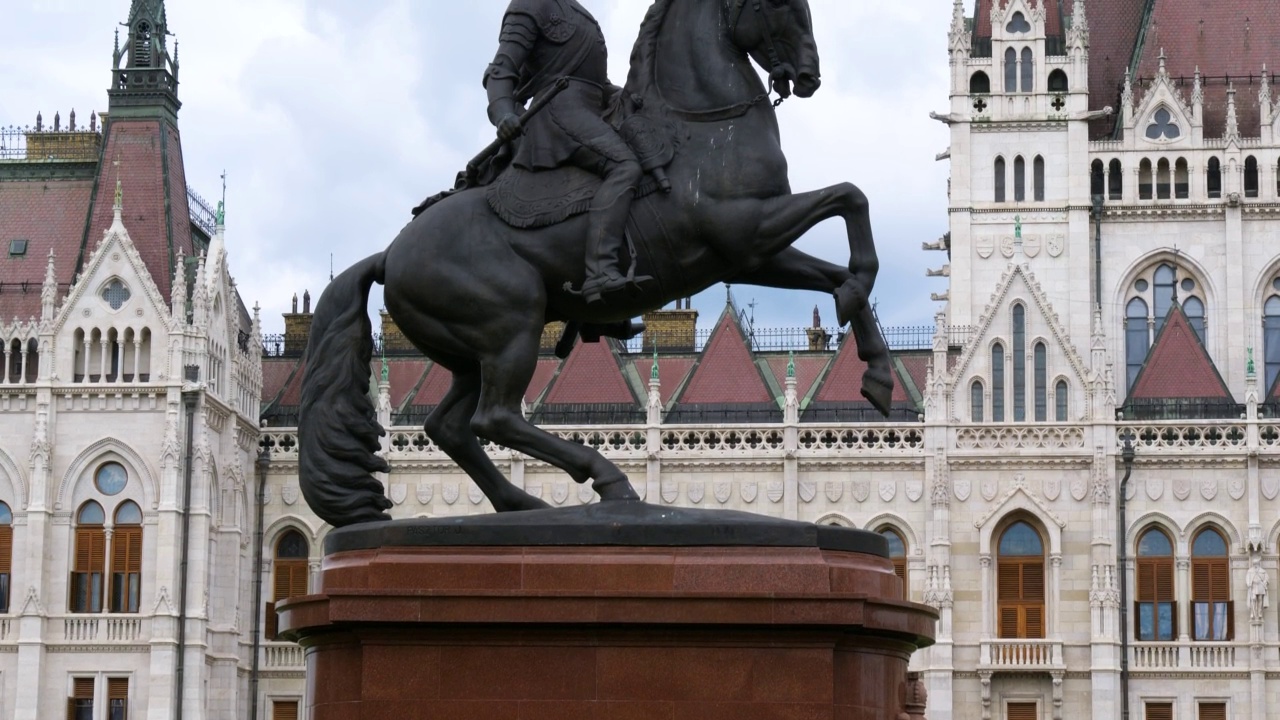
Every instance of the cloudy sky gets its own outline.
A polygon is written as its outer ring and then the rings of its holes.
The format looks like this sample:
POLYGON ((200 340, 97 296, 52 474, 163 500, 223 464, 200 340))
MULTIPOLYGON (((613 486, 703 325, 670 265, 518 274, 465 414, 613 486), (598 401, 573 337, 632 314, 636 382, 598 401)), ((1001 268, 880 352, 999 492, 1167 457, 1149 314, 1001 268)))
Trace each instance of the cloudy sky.
MULTIPOLYGON (((505 0, 167 0, 169 23, 180 44, 181 125, 188 182, 210 201, 221 195, 219 175, 227 173, 227 238, 233 273, 247 304, 261 303, 266 332, 281 331, 292 293, 309 289, 316 298, 328 279, 331 255, 338 270, 386 245, 409 218, 408 210, 422 198, 446 187, 471 156, 492 139, 480 77, 494 51, 505 0)), ((933 160, 949 144, 945 127, 928 119, 928 112, 948 107, 946 36, 951 1, 873 2, 866 0, 811 0, 825 84, 813 99, 788 101, 780 110, 783 141, 790 161, 792 186, 797 192, 851 180, 869 195, 882 269, 875 293, 881 320, 887 326, 928 324, 938 306, 928 294, 945 290, 944 281, 925 279, 925 269, 943 265, 945 256, 919 249, 945 232, 947 163, 933 160)), ((130 0, 16 0, 6 5, 0 67, 6 69, 0 96, 0 125, 30 125, 41 110, 47 120, 74 107, 83 123, 89 111, 105 109, 114 28, 128 16, 130 0)), ((828 323, 835 319, 828 297, 740 286, 732 290, 740 307, 753 302, 757 327, 807 326, 815 303, 828 323)), ((611 52, 611 78, 621 83, 635 33, 650 0, 583 0, 605 29, 611 52)), ((801 240, 798 247, 836 263, 848 261, 842 226, 828 221, 801 240)), ((724 304, 724 287, 718 285, 694 299, 704 325, 714 322, 724 304)))

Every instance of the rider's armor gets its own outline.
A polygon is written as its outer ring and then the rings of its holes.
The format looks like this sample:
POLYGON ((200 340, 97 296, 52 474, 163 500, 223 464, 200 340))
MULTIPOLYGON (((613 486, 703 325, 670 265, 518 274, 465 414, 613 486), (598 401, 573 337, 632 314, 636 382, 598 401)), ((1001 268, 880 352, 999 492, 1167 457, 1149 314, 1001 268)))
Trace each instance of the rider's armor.
POLYGON ((631 199, 644 173, 634 153, 603 117, 612 96, 618 91, 607 79, 607 51, 604 36, 596 20, 575 0, 512 0, 505 14, 496 57, 483 76, 489 99, 488 117, 497 126, 507 117, 520 114, 525 104, 563 77, 570 80, 567 87, 556 95, 542 111, 529 117, 512 164, 533 172, 572 164, 601 176, 603 181, 591 204, 586 255, 586 278, 581 292, 588 302, 599 302, 601 295, 623 289, 628 281, 618 270, 631 199))

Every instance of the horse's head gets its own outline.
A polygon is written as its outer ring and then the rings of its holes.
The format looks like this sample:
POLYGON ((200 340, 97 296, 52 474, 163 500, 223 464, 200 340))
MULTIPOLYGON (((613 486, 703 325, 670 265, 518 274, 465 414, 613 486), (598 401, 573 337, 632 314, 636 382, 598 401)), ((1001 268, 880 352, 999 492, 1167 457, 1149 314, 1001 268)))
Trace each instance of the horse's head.
POLYGON ((729 16, 732 40, 735 45, 750 55, 757 64, 769 71, 772 87, 783 97, 790 97, 793 82, 795 94, 803 98, 811 97, 821 86, 819 57, 813 32, 809 0, 725 0, 729 16))

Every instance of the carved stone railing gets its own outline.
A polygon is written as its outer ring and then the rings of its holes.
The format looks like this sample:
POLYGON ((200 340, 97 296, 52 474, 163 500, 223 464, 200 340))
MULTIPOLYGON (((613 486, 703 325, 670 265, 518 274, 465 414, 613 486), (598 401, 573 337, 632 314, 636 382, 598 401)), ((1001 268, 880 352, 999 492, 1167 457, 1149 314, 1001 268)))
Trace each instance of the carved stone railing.
POLYGON ((1246 447, 1248 435, 1245 422, 1228 421, 1224 422, 1205 421, 1198 423, 1177 422, 1120 424, 1116 428, 1116 447, 1122 447, 1127 436, 1131 438, 1140 453, 1145 449, 1160 449, 1197 452, 1232 451, 1246 447))
POLYGON ((105 622, 106 628, 106 642, 135 642, 142 638, 142 619, 138 617, 108 617, 105 622))
POLYGON ((1084 427, 1034 424, 1018 424, 1014 425, 973 426, 957 428, 955 448, 962 450, 1053 450, 1084 449, 1086 433, 1084 427))
POLYGON ((1245 659, 1245 654, 1237 652, 1237 645, 1232 643, 1178 642, 1138 642, 1130 645, 1130 667, 1136 671, 1152 671, 1186 669, 1202 670, 1234 670, 1238 659, 1245 659))
POLYGON ((102 618, 96 616, 90 617, 63 617, 63 640, 69 642, 95 642, 98 638, 98 634, 102 618))
POLYGON ((302 647, 294 643, 276 642, 268 642, 263 644, 263 668, 267 670, 288 670, 301 672, 305 670, 305 654, 302 647))
POLYGON ((981 642, 979 666, 983 669, 997 671, 1024 671, 1060 669, 1064 667, 1062 641, 1034 639, 1035 640, 992 639, 981 642))
POLYGON ((115 616, 103 614, 92 615, 72 615, 50 620, 56 633, 57 623, 61 623, 61 641, 67 643, 130 644, 144 641, 146 634, 143 617, 128 615, 115 616))
POLYGON ((875 450, 913 451, 922 448, 924 443, 923 429, 919 426, 905 425, 900 427, 816 426, 806 424, 798 432, 798 444, 800 449, 814 451, 875 450))

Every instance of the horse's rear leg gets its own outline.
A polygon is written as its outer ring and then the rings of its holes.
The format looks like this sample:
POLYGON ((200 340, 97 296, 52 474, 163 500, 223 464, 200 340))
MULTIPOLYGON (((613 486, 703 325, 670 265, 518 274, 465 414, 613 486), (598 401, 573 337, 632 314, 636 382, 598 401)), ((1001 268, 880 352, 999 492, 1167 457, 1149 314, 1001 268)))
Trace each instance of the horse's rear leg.
POLYGON ((593 487, 602 501, 639 499, 624 473, 595 450, 580 444, 564 440, 538 428, 525 419, 520 408, 520 401, 535 369, 541 330, 540 326, 519 333, 493 353, 481 357, 481 375, 483 381, 478 408, 471 422, 471 428, 480 436, 563 469, 578 483, 593 480, 593 487))
POLYGON ((470 371, 453 371, 453 381, 449 391, 427 419, 424 429, 430 438, 474 480, 498 512, 546 508, 550 506, 511 484, 493 463, 480 445, 470 425, 480 399, 480 371, 476 368, 470 371))
MULTIPOLYGON (((745 282, 770 286, 794 287, 793 283, 820 278, 819 287, 832 278, 830 267, 813 267, 818 260, 798 251, 787 251, 793 243, 820 222, 837 217, 845 221, 851 254, 848 272, 841 283, 833 289, 840 325, 851 324, 859 356, 869 367, 864 374, 861 392, 878 410, 887 415, 891 401, 893 377, 889 355, 868 300, 878 272, 878 263, 871 230, 867 197, 857 188, 848 182, 820 190, 769 199, 759 212, 760 222, 756 232, 759 244, 751 250, 764 261, 752 273, 753 279, 745 282)), ((731 213, 739 212, 729 203, 725 209, 731 213)))

